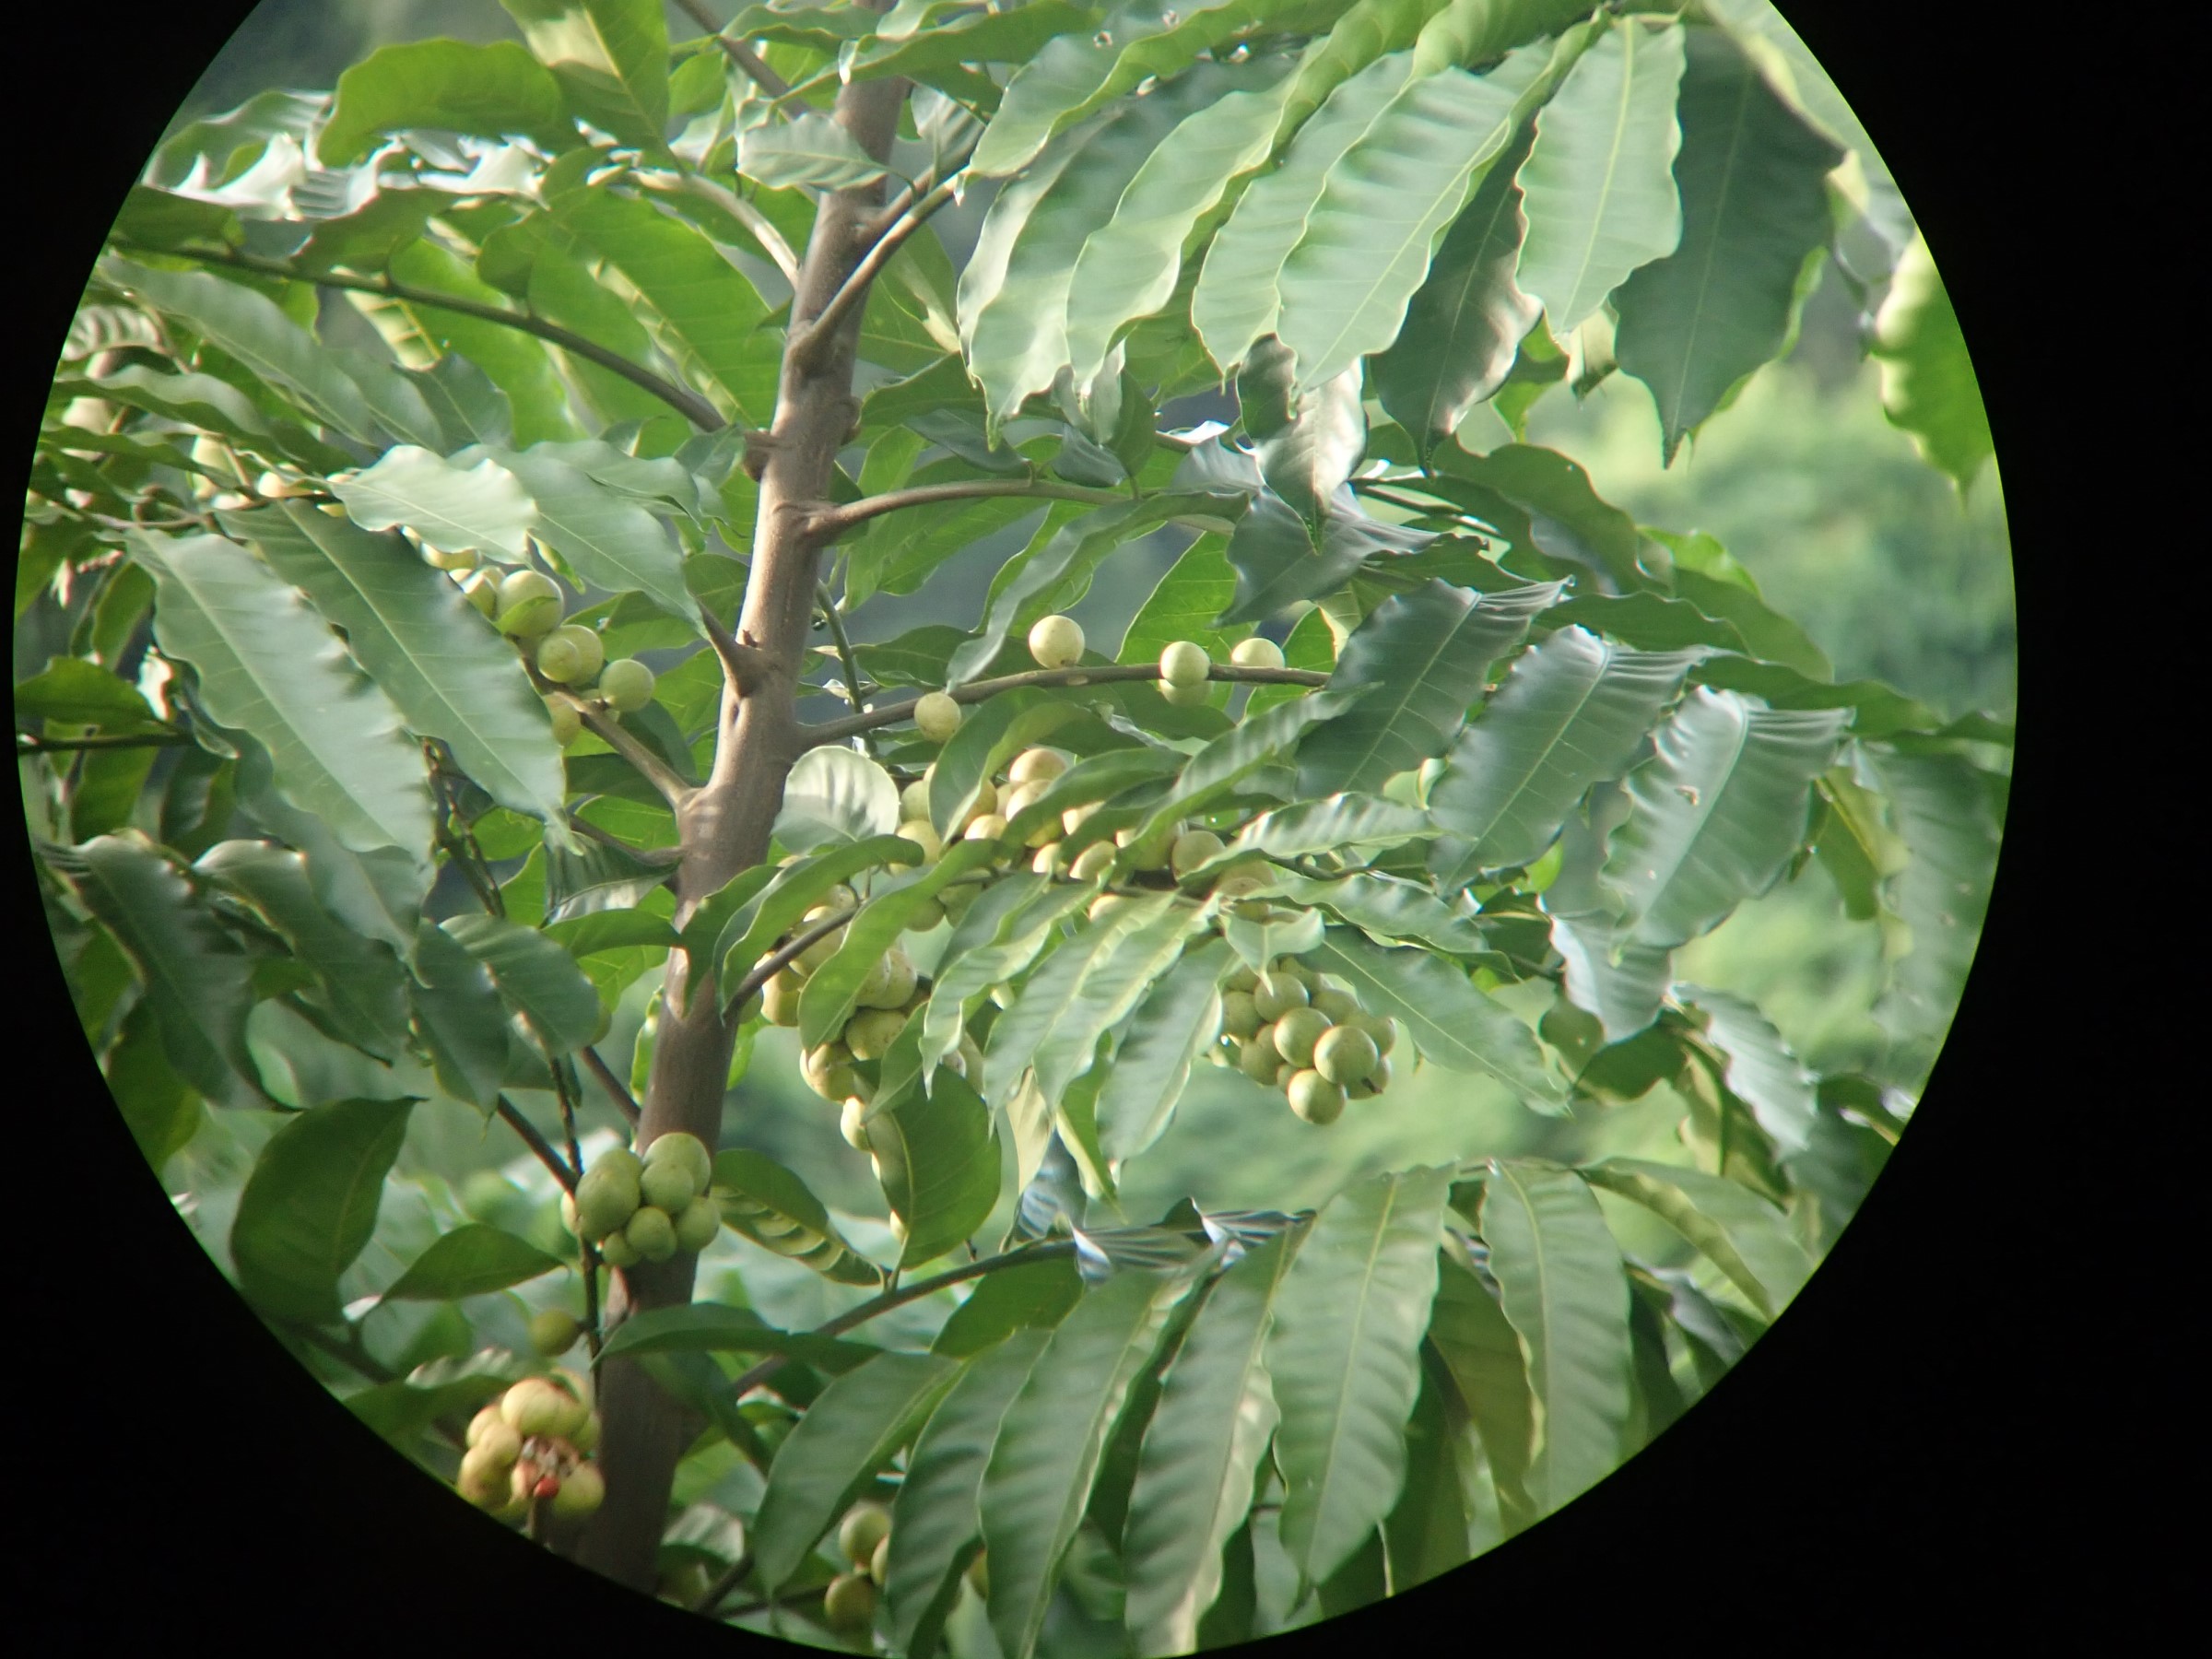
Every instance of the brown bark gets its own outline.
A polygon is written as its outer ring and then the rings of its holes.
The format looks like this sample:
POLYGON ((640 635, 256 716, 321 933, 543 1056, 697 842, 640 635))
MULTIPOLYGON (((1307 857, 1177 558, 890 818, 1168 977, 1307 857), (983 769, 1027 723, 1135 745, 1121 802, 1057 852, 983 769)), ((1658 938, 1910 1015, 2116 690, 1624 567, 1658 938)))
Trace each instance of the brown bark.
MULTIPOLYGON (((847 309, 829 343, 802 360, 787 347, 761 485, 750 571, 735 637, 753 651, 747 690, 725 684, 718 747, 709 779, 681 809, 677 922, 679 927, 700 902, 765 856, 787 772, 797 752, 796 684, 812 618, 820 542, 807 524, 807 506, 829 498, 836 456, 852 427, 853 368, 862 306, 847 309)), ((635 1363, 615 1360, 603 1366, 599 1386, 606 1499, 582 1536, 577 1558, 598 1572, 650 1592, 677 1464, 700 1425, 635 1363)), ((689 961, 680 949, 671 954, 638 1143, 680 1129, 717 1145, 735 1029, 722 1018, 711 963, 689 961)), ((851 276, 869 247, 884 194, 880 182, 825 196, 802 264, 787 338, 794 343, 851 276)), ((834 115, 871 156, 887 159, 908 83, 892 78, 848 84, 838 96, 834 115)), ((632 1312, 684 1303, 691 1297, 696 1260, 688 1253, 618 1276, 609 1300, 608 1327, 632 1312)))

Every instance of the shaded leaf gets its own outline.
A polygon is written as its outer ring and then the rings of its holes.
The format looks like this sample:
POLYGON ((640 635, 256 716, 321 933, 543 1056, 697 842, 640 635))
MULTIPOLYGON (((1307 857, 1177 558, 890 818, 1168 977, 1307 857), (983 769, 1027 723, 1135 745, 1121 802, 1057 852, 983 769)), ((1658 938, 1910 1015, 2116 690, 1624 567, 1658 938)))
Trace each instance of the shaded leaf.
POLYGON ((909 1089, 895 1100, 878 1100, 865 1123, 865 1134, 888 1205, 904 1225, 907 1233, 899 1265, 902 1271, 938 1258, 969 1239, 989 1216, 999 1194, 1000 1149, 990 1114, 972 1088, 954 1073, 938 1071, 929 1090, 909 1089))
POLYGON ((773 1253, 796 1260, 836 1282, 869 1287, 882 1283, 882 1271, 853 1249, 836 1230, 824 1206, 798 1175, 762 1154, 745 1148, 728 1148, 714 1155, 712 1185, 718 1198, 724 1224, 773 1253))
POLYGON ((351 1100, 333 1101, 290 1118, 265 1142, 241 1193, 229 1242, 241 1288, 256 1308, 274 1316, 321 1324, 339 1322, 338 1277, 357 1258, 374 1230, 384 1179, 397 1155, 414 1100, 351 1100))
POLYGON ((1095 1105, 1102 1151, 1110 1162, 1117 1165, 1148 1147, 1166 1128, 1195 1058, 1216 1033, 1220 1017, 1218 982, 1228 965, 1226 944, 1210 940, 1187 953, 1145 994, 1121 1043, 1095 1105))
MULTIPOLYGON (((416 531, 428 545, 452 553, 480 548, 510 562, 524 559, 527 532, 535 520, 536 509, 514 476, 488 456, 465 469, 426 450, 401 444, 350 478, 333 481, 332 490, 345 504, 350 520, 366 531, 382 531, 404 525, 416 531)), ((387 559, 402 551, 387 547, 387 559)))
POLYGON ((1952 477, 1964 491, 1994 450, 1988 421, 1959 320, 1935 266, 1924 236, 1916 231, 1899 264, 1876 321, 1874 352, 1881 368, 1881 399, 1889 421, 1910 433, 1924 459, 1952 477))
POLYGON ((564 1266, 561 1261, 512 1234, 492 1226, 471 1222, 441 1235, 382 1293, 384 1300, 453 1300, 502 1289, 564 1266))
POLYGON ((385 45, 339 76, 332 115, 316 135, 315 149, 324 167, 345 167, 366 157, 379 134, 422 127, 492 138, 521 134, 559 151, 579 139, 564 114, 561 88, 553 76, 518 43, 501 41, 478 45, 441 39, 385 45))
POLYGON ((1632 1159, 1611 1158, 1580 1169, 1584 1180, 1630 1198, 1661 1217, 1707 1256, 1769 1321, 1780 1312, 1809 1277, 1813 1265, 1782 1212, 1739 1182, 1690 1169, 1632 1159))

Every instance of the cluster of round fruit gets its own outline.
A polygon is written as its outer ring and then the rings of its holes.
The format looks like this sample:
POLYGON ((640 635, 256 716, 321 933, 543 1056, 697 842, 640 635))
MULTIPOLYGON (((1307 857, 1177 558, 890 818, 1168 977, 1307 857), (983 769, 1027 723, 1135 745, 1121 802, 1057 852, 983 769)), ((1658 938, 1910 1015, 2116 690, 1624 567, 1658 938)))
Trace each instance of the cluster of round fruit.
POLYGON ((831 1630, 844 1635, 857 1635, 867 1630, 873 1623, 882 1584, 886 1582, 891 1524, 890 1512, 878 1502, 865 1501, 854 1504, 840 1521, 836 1546, 849 1566, 833 1578, 824 1591, 823 1618, 831 1630))
POLYGON ((553 1378, 528 1377, 510 1386, 497 1402, 479 1410, 468 1428, 455 1488, 470 1502, 508 1521, 524 1521, 536 1502, 547 1502, 553 1515, 565 1519, 579 1519, 597 1510, 605 1495, 604 1477, 588 1458, 598 1441, 599 1418, 590 1406, 585 1383, 573 1373, 559 1371, 553 1378))
POLYGON ((1262 973, 1242 967, 1224 983, 1219 1035, 1210 1056, 1218 1065, 1233 1065, 1256 1082, 1284 1090, 1293 1112, 1308 1123, 1323 1126, 1339 1118, 1347 1100, 1366 1099, 1382 1092, 1392 1080, 1388 1056, 1395 1043, 1396 1025, 1391 1018, 1364 1012, 1350 987, 1290 958, 1281 958, 1262 973))
POLYGON ((562 591, 548 576, 528 567, 501 572, 478 567, 478 556, 473 549, 452 554, 424 544, 427 562, 454 575, 468 601, 512 641, 542 679, 564 689, 544 696, 558 742, 565 748, 582 730, 577 692, 618 712, 635 712, 653 700, 656 679, 649 666, 634 658, 607 660, 603 641, 594 629, 579 624, 563 624, 562 591))
POLYGON ((641 1159, 629 1148, 614 1147, 594 1161, 561 1204, 562 1219, 571 1233, 597 1245, 601 1257, 613 1266, 625 1269, 641 1261, 663 1263, 680 1251, 699 1251, 712 1241, 721 1223, 720 1207, 709 1190, 712 1160, 703 1142, 684 1132, 672 1132, 654 1138, 641 1159))

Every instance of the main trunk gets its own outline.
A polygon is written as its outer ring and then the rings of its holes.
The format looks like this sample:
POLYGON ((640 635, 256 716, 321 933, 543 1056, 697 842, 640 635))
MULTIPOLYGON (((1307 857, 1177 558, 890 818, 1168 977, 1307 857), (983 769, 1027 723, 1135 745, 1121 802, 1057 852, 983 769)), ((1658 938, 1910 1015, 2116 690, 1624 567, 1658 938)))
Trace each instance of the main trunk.
MULTIPOLYGON (((768 656, 763 679, 743 697, 725 687, 716 756, 710 778, 682 815, 677 918, 679 926, 697 905, 766 854, 786 774, 796 754, 795 687, 813 613, 818 551, 804 534, 804 504, 828 500, 837 453, 851 429, 855 347, 863 306, 846 312, 832 345, 802 365, 787 348, 761 486, 748 582, 736 633, 768 656)), ((676 1465, 700 1426, 693 1413, 665 1394, 636 1363, 617 1359, 603 1366, 599 1380, 606 1499, 584 1533, 577 1555, 584 1564, 640 1590, 652 1590, 676 1465)), ((712 1147, 718 1143, 735 1029, 722 1018, 711 962, 691 960, 680 950, 671 954, 639 1141, 685 1130, 712 1147)), ((882 195, 881 183, 832 194, 822 201, 802 265, 787 338, 795 341, 843 285, 866 250, 882 195)), ((835 115, 870 155, 887 159, 907 84, 896 78, 849 84, 838 96, 835 115)), ((643 1265, 615 1277, 606 1314, 608 1328, 636 1312, 684 1303, 691 1297, 696 1261, 687 1253, 659 1266, 643 1265)))

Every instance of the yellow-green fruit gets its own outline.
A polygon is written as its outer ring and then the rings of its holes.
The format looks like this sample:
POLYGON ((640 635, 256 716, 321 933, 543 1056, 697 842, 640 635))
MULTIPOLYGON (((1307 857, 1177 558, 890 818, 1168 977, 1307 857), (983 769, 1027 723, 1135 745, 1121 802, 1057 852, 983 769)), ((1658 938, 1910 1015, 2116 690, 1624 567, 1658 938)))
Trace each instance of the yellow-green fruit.
POLYGON ((935 864, 943 852, 943 841, 933 823, 925 818, 915 818, 901 823, 896 832, 900 837, 914 843, 923 849, 924 864, 935 864))
POLYGON ((568 1438, 571 1445, 581 1453, 589 1453, 597 1447, 603 1425, 599 1414, 594 1411, 587 1411, 582 1422, 568 1438))
POLYGON ((480 1409, 471 1419, 465 1435, 465 1446, 474 1447, 490 1431, 494 1425, 504 1425, 505 1420, 496 1401, 480 1409))
POLYGON ((799 1024, 798 1006, 803 982, 787 968, 771 976, 762 988, 762 1010, 770 1023, 782 1027, 792 1028, 799 1024))
POLYGON ((512 1462, 499 1463, 484 1458, 478 1450, 470 1450, 462 1460, 455 1482, 456 1489, 465 1500, 481 1509, 495 1511, 508 1500, 514 1465, 512 1462))
POLYGON ((625 1171, 632 1178, 641 1176, 645 1162, 637 1152, 627 1147, 617 1146, 608 1148, 593 1160, 592 1168, 625 1171))
POLYGON ((1103 875, 1113 864, 1116 849, 1112 844, 1103 841, 1091 843, 1077 854, 1069 867, 1068 873, 1073 879, 1082 882, 1092 881, 1103 875))
POLYGON ((598 1242, 597 1248, 601 1257, 610 1267, 626 1268, 634 1265, 643 1258, 629 1245, 622 1233, 618 1230, 598 1242))
POLYGON ((1272 1085, 1283 1062, 1273 1042, 1273 1027, 1262 1026, 1252 1037, 1244 1041, 1239 1052, 1238 1067, 1245 1076, 1263 1085, 1272 1085))
POLYGON ((854 996, 857 1007, 870 1009, 896 1009, 903 1005, 915 989, 917 979, 913 964, 902 947, 895 944, 867 972, 854 996))
POLYGON ((589 628, 571 624, 552 629, 537 644, 535 659, 539 673, 548 679, 566 684, 585 684, 597 677, 605 662, 604 645, 596 632, 589 628))
POLYGON ((596 1241, 624 1228, 642 1200, 639 1177, 621 1166, 602 1164, 586 1171, 576 1186, 575 1206, 581 1237, 596 1241))
POLYGON ((1318 988, 1319 975, 1295 958, 1287 956, 1276 959, 1269 971, 1286 975, 1298 981, 1308 988, 1310 1001, 1312 992, 1318 988))
POLYGON ((1099 811, 1103 806, 1103 802, 1091 802, 1063 810, 1062 822, 1064 832, 1068 835, 1073 835, 1088 818, 1099 811))
POLYGON ((1257 971, 1241 964, 1227 975, 1223 982, 1225 991, 1240 991, 1249 994, 1255 992, 1258 977, 1257 971))
POLYGON ((948 920, 957 924, 972 903, 979 890, 979 884, 963 883, 947 887, 937 894, 938 901, 943 908, 948 920))
POLYGON ((601 1504, 605 1496, 604 1478, 594 1465, 582 1464, 572 1468, 562 1481, 559 1490, 550 1501, 552 1513, 565 1519, 578 1519, 593 1513, 601 1504))
POLYGON ((1183 707, 1194 707, 1208 702, 1211 695, 1211 683, 1203 679, 1194 683, 1182 686, 1162 680, 1157 688, 1162 699, 1171 706, 1183 707))
POLYGON ((1382 1093, 1389 1086, 1392 1076, 1391 1063, 1387 1058, 1379 1058, 1371 1075, 1359 1083, 1347 1086, 1347 1097, 1351 1099, 1365 1099, 1382 1093))
POLYGON ((826 1100, 839 1102, 856 1091, 858 1077, 852 1068, 850 1053, 841 1042, 831 1041, 806 1051, 802 1058, 802 1077, 810 1088, 826 1100))
POLYGON ((1236 899, 1260 890, 1268 885, 1269 878, 1264 872, 1258 861, 1252 861, 1223 872, 1215 877, 1211 891, 1224 900, 1236 899))
POLYGON ((1230 661, 1241 666, 1265 668, 1282 668, 1285 665, 1285 658, 1280 647, 1272 641, 1256 635, 1235 643, 1231 650, 1230 661))
POLYGON ((1069 766, 1068 758, 1057 750, 1047 747, 1033 747, 1025 750, 1016 757, 1009 767, 1007 775, 1009 782, 1018 784, 1033 782, 1049 783, 1065 773, 1069 766))
POLYGON ((995 812, 981 814, 971 820, 964 832, 964 839, 977 841, 995 841, 1004 837, 1007 827, 1007 819, 995 812))
POLYGON ((1137 871, 1159 871, 1168 866, 1171 849, 1182 832, 1181 824, 1173 824, 1141 838, 1134 828, 1116 832, 1115 844, 1130 853, 1129 866, 1137 871))
POLYGON ((961 705, 945 691, 934 690, 923 694, 914 705, 913 717, 918 732, 927 741, 940 745, 949 739, 960 726, 964 716, 961 705))
POLYGON ((501 1418, 524 1440, 535 1436, 563 1437, 581 1421, 585 1409, 568 1392, 550 1381, 535 1377, 523 1379, 505 1392, 500 1405, 501 1418))
POLYGON ((879 1541, 870 1558, 868 1571, 871 1578, 880 1585, 888 1583, 888 1550, 889 1537, 888 1532, 884 1538, 879 1541))
POLYGON ((1292 1111, 1304 1121, 1318 1126, 1333 1123, 1341 1115, 1346 1099, 1344 1089, 1310 1068, 1296 1072, 1288 1080, 1286 1091, 1292 1111))
POLYGON ((1221 838, 1210 831, 1198 830, 1187 831, 1177 837, 1170 850, 1169 865, 1172 874, 1180 880, 1226 850, 1221 838))
POLYGON ((1351 1025, 1366 1032, 1373 1041, 1380 1055, 1387 1056, 1394 1049, 1396 1039, 1396 1024, 1391 1018, 1361 1012, 1347 1016, 1343 1023, 1351 1025))
POLYGON ((703 1190, 712 1174, 712 1156, 703 1141, 688 1132, 675 1131, 658 1135, 644 1149, 644 1162, 648 1171, 656 1164, 674 1162, 689 1171, 694 1180, 696 1190, 703 1190))
POLYGON ((901 790, 900 799, 902 818, 910 822, 917 820, 927 821, 930 817, 929 795, 929 782, 925 777, 909 783, 901 790))
POLYGON ((1031 857, 1030 868, 1034 873, 1049 876, 1062 873, 1061 863, 1064 856, 1059 841, 1053 841, 1037 849, 1031 857))
POLYGON ((997 808, 999 814, 1010 822, 1023 810, 1033 804, 1049 786, 1049 782, 1031 780, 1024 782, 1010 782, 1008 786, 1001 794, 997 808))
POLYGON ((657 679, 649 666, 635 658, 623 658, 606 664, 598 677, 597 692, 618 712, 633 712, 645 707, 653 698, 657 679))
POLYGON ((1312 1007, 1294 1007, 1284 1013, 1275 1025, 1274 1037, 1276 1047, 1284 1059, 1300 1067, 1312 1066, 1317 1042, 1330 1028, 1327 1017, 1312 1007))
POLYGON ((649 1205, 641 1207, 623 1230, 625 1241, 646 1261, 657 1263, 670 1260, 677 1251, 672 1218, 666 1210, 649 1205))
POLYGON ((1349 1088, 1366 1081, 1382 1061, 1371 1036, 1356 1027, 1336 1024, 1324 1032, 1313 1048, 1313 1066, 1325 1079, 1349 1088))
POLYGON ((572 1194, 563 1190, 560 1195, 559 1206, 560 1218, 563 1228, 571 1237, 579 1235, 579 1224, 572 1194))
POLYGON ((1333 1022, 1341 1024, 1360 1012, 1360 1006, 1355 994, 1347 990, 1331 985, 1310 991, 1311 1006, 1328 1015, 1333 1022))
POLYGON ((502 632, 519 639, 536 639, 559 625, 561 609, 560 590, 547 575, 524 568, 512 572, 499 583, 497 623, 502 632))
POLYGON ((988 779, 983 779, 976 786, 976 794, 968 809, 969 822, 983 815, 997 811, 1001 792, 1000 787, 988 779))
POLYGON ((1033 658, 1042 668, 1054 669, 1073 665, 1080 661, 1085 650, 1085 637, 1082 629, 1070 618, 1061 615, 1052 615, 1040 619, 1031 629, 1028 637, 1029 648, 1033 658))
POLYGON ((495 615, 499 605, 500 578, 489 571, 477 571, 461 583, 461 592, 470 605, 488 618, 495 615))
POLYGON ((496 1465, 502 1469, 512 1465, 521 1454, 523 1436, 503 1416, 498 1405, 484 1408, 472 1422, 466 1443, 471 1453, 480 1454, 480 1462, 496 1465))
POLYGON ((529 1325, 529 1335, 532 1345, 542 1355, 552 1356, 563 1353, 573 1346, 581 1333, 582 1326, 572 1315, 562 1310, 549 1309, 534 1315, 529 1325))
POLYGON ((832 1579, 823 1594, 823 1618, 831 1630, 847 1637, 859 1634, 872 1628, 877 1603, 877 1590, 863 1571, 843 1572, 832 1579))
POLYGON ((842 1039, 856 1060, 866 1061, 880 1059, 906 1025, 907 1016, 896 1009, 870 1006, 852 1018, 843 1028, 842 1039))
POLYGON ((878 1546, 890 1533, 891 1518, 888 1510, 875 1501, 854 1504, 846 1513, 839 1527, 838 1547, 847 1560, 858 1567, 869 1562, 878 1546))
POLYGON ((1230 991, 1223 994, 1221 1019, 1219 1029, 1223 1034, 1241 1040, 1254 1035, 1263 1022, 1252 995, 1247 992, 1230 991))
POLYGON ((449 551, 436 547, 426 542, 423 546, 423 553, 428 563, 440 570, 449 571, 462 571, 475 569, 480 561, 478 552, 472 548, 449 551))
POLYGON ((1281 971, 1271 971, 1259 976, 1253 994, 1255 1006, 1264 1019, 1277 1019, 1291 1009, 1306 1006, 1309 1001, 1308 991, 1302 981, 1281 971))
POLYGON ((1096 923, 1101 921, 1131 902, 1128 897, 1106 892, 1091 901, 1086 910, 1087 918, 1096 923))
POLYGON ((1160 678, 1164 683, 1181 687, 1205 683, 1212 664, 1204 648, 1190 641, 1175 641, 1164 648, 1159 658, 1160 678))
POLYGON ((845 1141, 858 1150, 869 1151, 869 1144, 865 1125, 870 1103, 855 1095, 847 1097, 841 1107, 840 1134, 845 1141))
POLYGON ((703 1249, 716 1238, 722 1220, 719 1203, 712 1194, 703 1193, 674 1216, 673 1227, 679 1250, 695 1253, 703 1249))
POLYGON ((576 740, 582 731, 581 713, 573 702, 565 696, 550 695, 544 699, 551 722, 553 735, 558 745, 564 748, 576 740))
MULTIPOLYGON (((841 944, 844 931, 841 928, 834 928, 810 945, 794 959, 804 974, 810 974, 816 971, 834 955, 841 944)), ((810 908, 802 918, 802 932, 842 913, 842 907, 818 904, 810 908)))
POLYGON ((658 1209, 671 1218, 689 1205, 701 1190, 703 1183, 689 1165, 671 1159, 658 1162, 649 1161, 641 1182, 641 1193, 644 1206, 658 1209))

